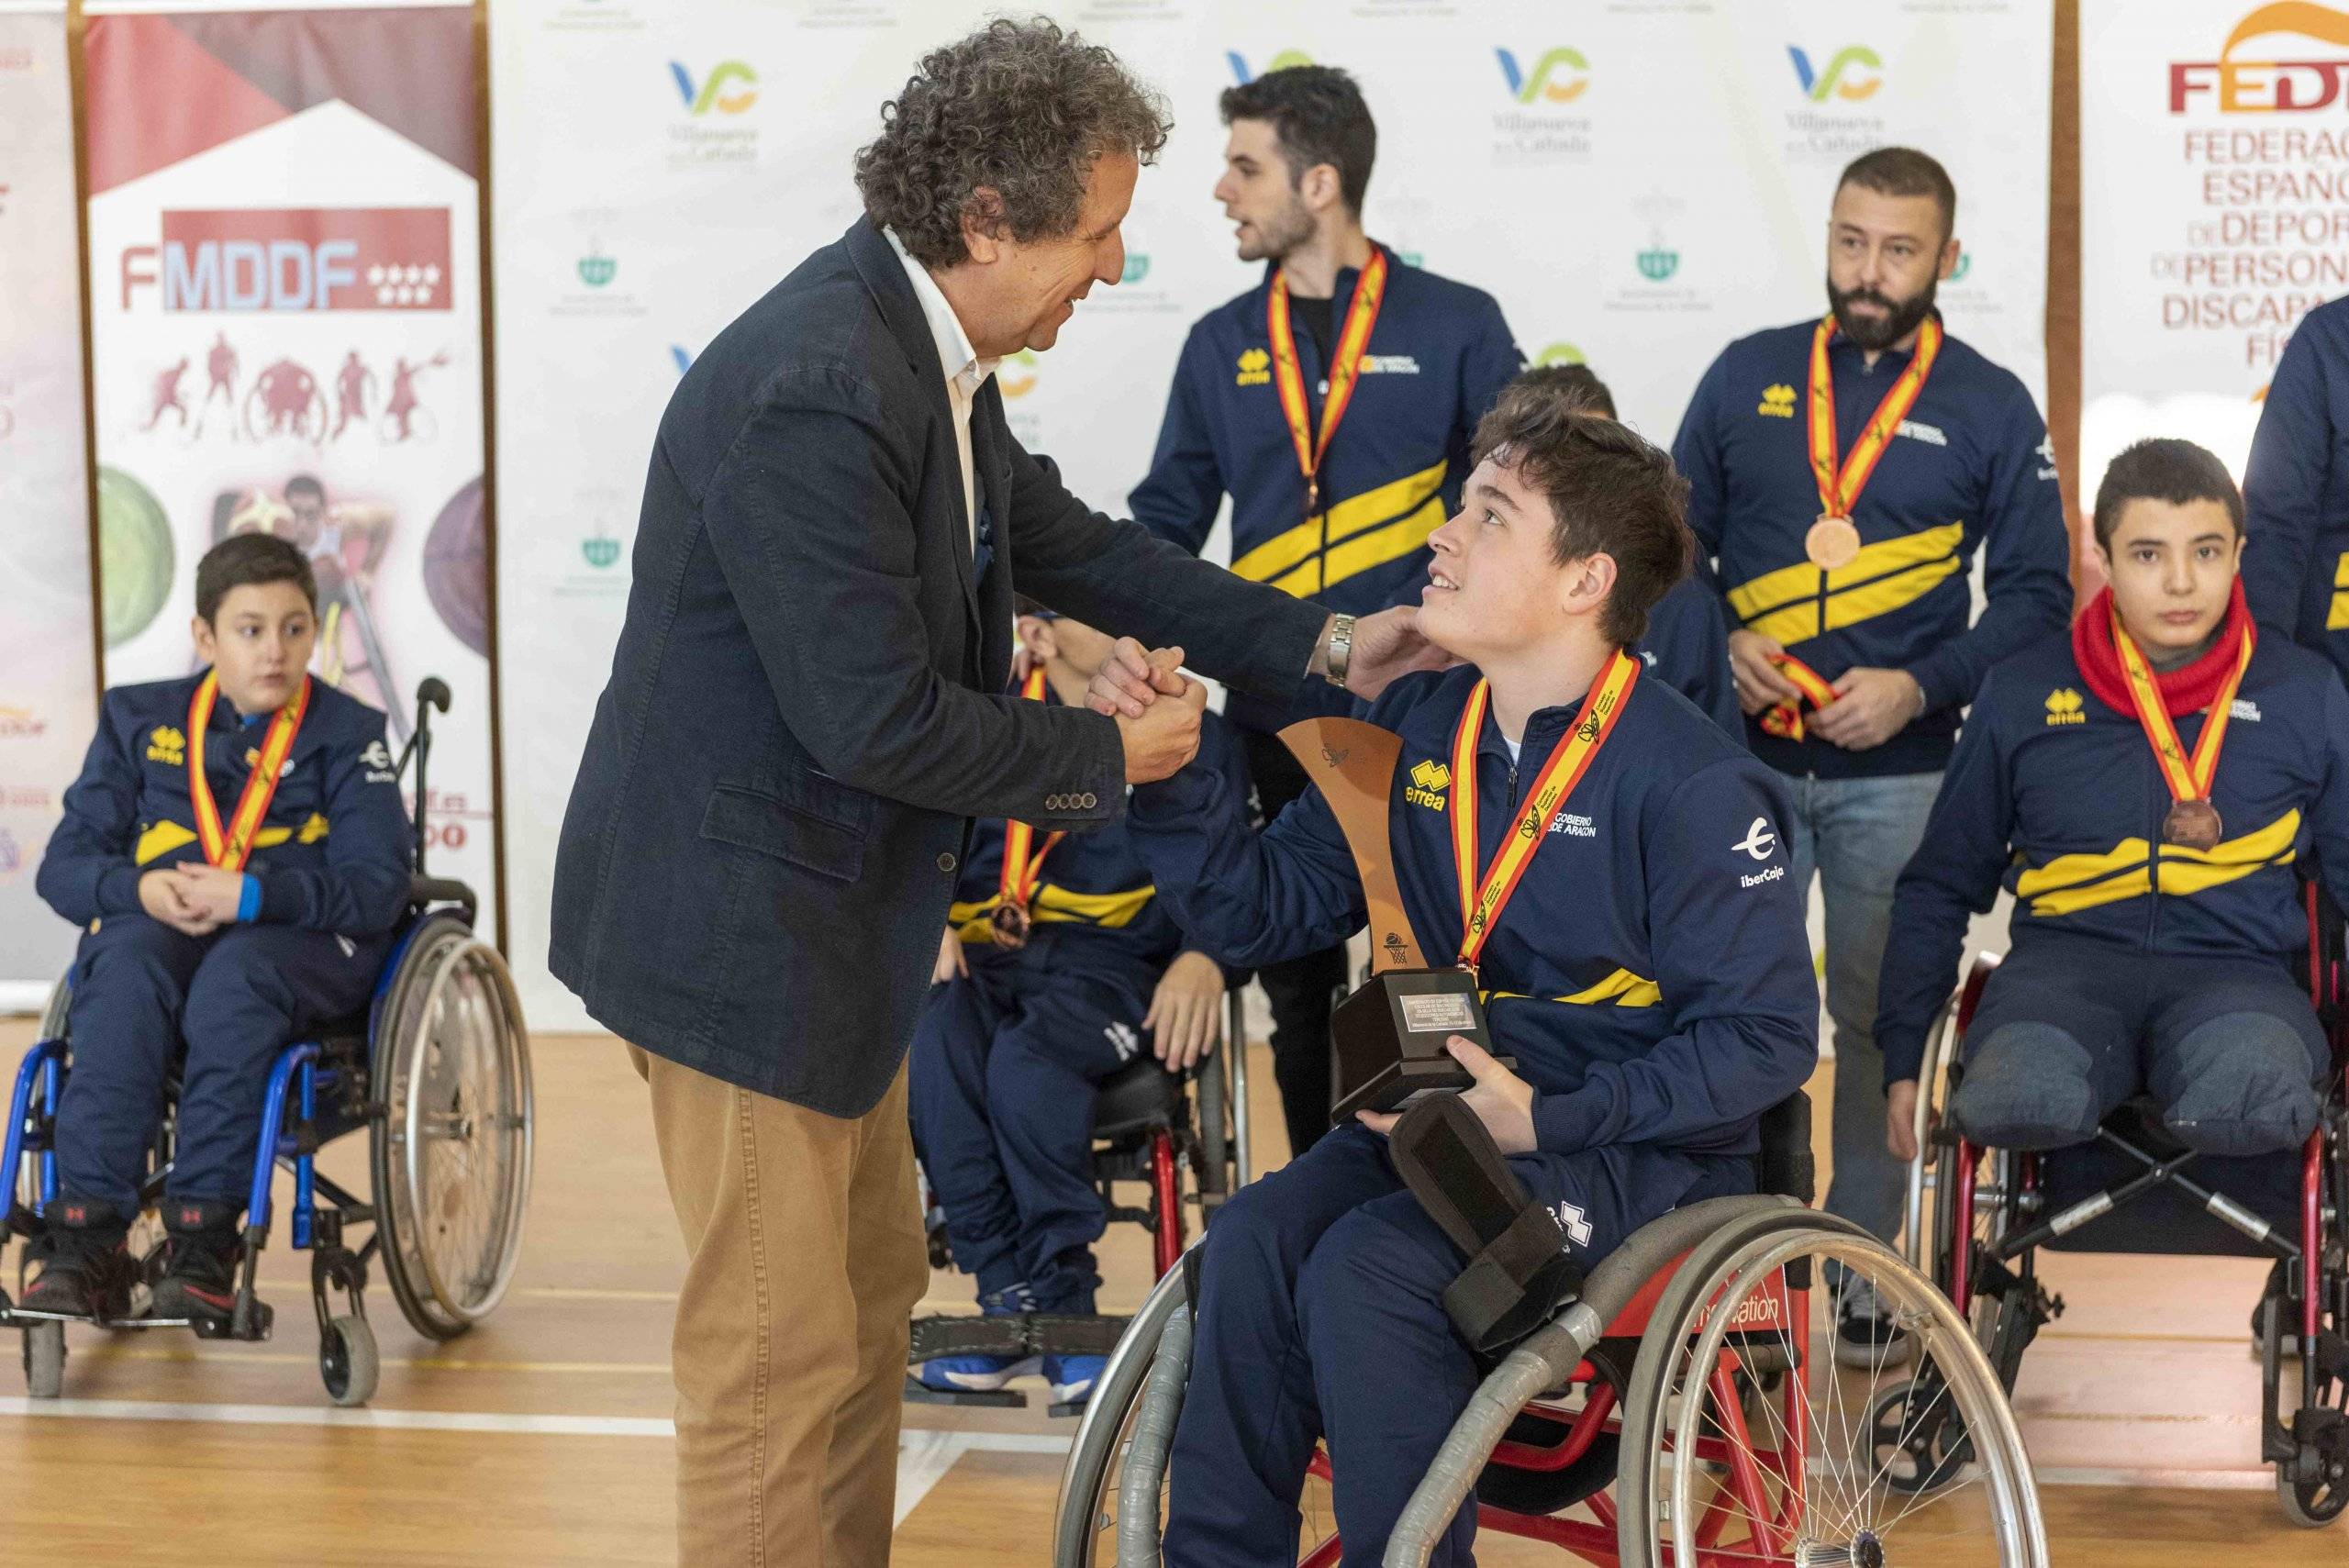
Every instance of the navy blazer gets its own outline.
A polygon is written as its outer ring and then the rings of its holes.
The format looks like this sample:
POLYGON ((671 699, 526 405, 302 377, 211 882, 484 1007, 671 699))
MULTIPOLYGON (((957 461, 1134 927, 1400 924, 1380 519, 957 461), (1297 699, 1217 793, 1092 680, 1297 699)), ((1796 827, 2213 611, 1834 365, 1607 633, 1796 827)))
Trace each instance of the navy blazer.
POLYGON ((1126 807, 1122 745, 1113 721, 1085 710, 1022 702, 1008 691, 1015 568, 1019 592, 1106 630, 1186 648, 1191 667, 1267 698, 1291 694, 1309 660, 1326 612, 1208 564, 1132 524, 1092 513, 1009 434, 995 382, 982 388, 970 418, 983 532, 995 564, 975 576, 943 370, 904 266, 882 232, 862 217, 725 328, 685 374, 664 413, 650 466, 625 623, 573 789, 555 864, 550 965, 597 1020, 641 1048, 730 1083, 834 1116, 860 1116, 881 1099, 908 1047, 944 928, 972 817, 1011 817, 1080 831, 1118 820, 1126 807))

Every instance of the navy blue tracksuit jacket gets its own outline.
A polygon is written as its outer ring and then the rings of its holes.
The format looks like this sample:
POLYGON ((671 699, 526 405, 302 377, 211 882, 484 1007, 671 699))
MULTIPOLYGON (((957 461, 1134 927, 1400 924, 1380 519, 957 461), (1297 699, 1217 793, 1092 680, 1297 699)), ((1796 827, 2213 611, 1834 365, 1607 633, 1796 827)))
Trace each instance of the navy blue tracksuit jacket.
MULTIPOLYGON (((1773 638, 1831 683, 1854 666, 1906 669, 1924 688, 1928 711, 1880 747, 1850 752, 1812 736, 1799 742, 1768 735, 1748 721, 1754 754, 1787 774, 1847 777, 1939 772, 1948 762, 1962 709, 1992 663, 2065 624, 2073 600, 2066 570, 2068 538, 2044 423, 2021 381, 1949 335, 1918 398, 1854 507, 1863 546, 1855 562, 1827 573, 1808 562, 1803 541, 1822 509, 1808 451, 1807 390, 1815 319, 1756 333, 1727 347, 1699 383, 1673 448, 1675 462, 1692 485, 1687 515, 1726 603, 1731 624, 1773 638), (1988 604, 1974 625, 1968 572, 1980 551, 1988 604)), ((1887 350, 1873 366, 1840 331, 1830 342, 1840 453, 1844 456, 1911 356, 1887 350)))
MULTIPOLYGON (((969 973, 936 988, 918 1024, 910 1054, 908 1094, 914 1134, 960 1269, 975 1275, 982 1296, 1026 1284, 1043 1310, 1090 1311, 1097 1276, 1091 1249, 1107 1218, 1093 1177, 1091 1138, 1097 1085, 1150 1051, 1141 1025, 1158 979, 1186 944, 1121 824, 1063 838, 1045 856, 1026 947, 1009 951, 994 943, 990 917, 999 902, 1005 822, 976 822, 949 917, 963 943, 969 973)), ((1212 713, 1204 723, 1200 762, 1245 791, 1244 768, 1233 733, 1212 713)))
POLYGON ((2248 547, 2241 569, 2246 598, 2254 618, 2328 657, 2339 670, 2349 674, 2349 298, 2322 306, 2304 317, 2284 350, 2266 399, 2243 479, 2248 547))
POLYGON ((268 716, 245 722, 223 695, 204 735, 184 733, 198 675, 107 691, 95 736, 38 873, 39 893, 62 917, 85 928, 72 974, 72 1073, 58 1112, 61 1193, 129 1212, 175 1045, 184 1042, 179 1152, 168 1191, 173 1197, 242 1202, 270 1061, 295 1035, 364 1006, 408 900, 409 830, 381 712, 313 679, 307 711, 245 868, 253 886, 250 918, 192 938, 148 917, 139 900, 139 877, 159 867, 203 862, 186 777, 188 747, 199 748, 210 790, 225 824, 249 780, 268 716))
MULTIPOLYGON (((1799 899, 1789 880, 1783 793, 1770 773, 1664 682, 1642 678, 1582 783, 1566 800, 1483 951, 1480 972, 1495 1042, 1533 1086, 1536 1151, 1510 1162, 1537 1200, 1550 1206, 1586 1265, 1658 1214, 1697 1198, 1752 1189, 1758 1116, 1805 1082, 1815 1062, 1817 1000, 1799 899)), ((1175 1439, 1169 1562, 1293 1563, 1297 1497, 1317 1439, 1330 1440, 1348 1555, 1375 1561, 1397 1514, 1474 1387, 1477 1366, 1440 1305, 1465 1262, 1401 1186, 1375 1134, 1343 1129, 1228 1203, 1208 1235, 1193 1379, 1175 1439)), ((1347 938, 1365 918, 1355 867, 1326 802, 1311 790, 1260 835, 1247 833, 1242 805, 1221 780, 1196 769, 1133 792, 1128 828, 1185 929, 1229 962, 1257 964, 1347 938)), ((1450 961, 1463 926, 1445 806, 1453 734, 1477 673, 1464 669, 1400 680, 1372 707, 1371 720, 1403 736, 1388 822, 1406 915, 1431 962, 1450 961)), ((1534 773, 1575 716, 1577 704, 1534 714, 1516 761, 1489 717, 1477 744, 1480 854, 1488 865, 1534 773)), ((1446 1540, 1444 1561, 1461 1561, 1474 1531, 1465 1509, 1446 1540)))
MULTIPOLYGON (((1203 548, 1226 495, 1231 496, 1232 571, 1342 613, 1366 614, 1416 599, 1429 563, 1428 538, 1457 507, 1475 426, 1524 361, 1497 304, 1486 293, 1403 263, 1389 250, 1386 293, 1351 400, 1320 471, 1321 515, 1308 518, 1306 485, 1272 378, 1266 310, 1274 266, 1255 287, 1209 312, 1193 326, 1180 357, 1149 475, 1129 495, 1131 516, 1152 532, 1197 553, 1203 548)), ((1301 682, 1292 708, 1233 692, 1227 713, 1244 728, 1275 731, 1294 717, 1350 712, 1350 698, 1323 681, 1301 682)), ((1326 392, 1326 357, 1331 349, 1297 324, 1295 336, 1316 433, 1326 392)), ((1360 273, 1346 268, 1336 275, 1331 331, 1341 329, 1360 273)))
MULTIPOLYGON (((2349 693, 2322 659, 2276 636, 2260 639, 2237 694, 2212 791, 2225 839, 2208 851, 2161 842, 2161 824, 2173 801, 2136 715, 2106 705, 2082 678, 2067 634, 2046 638, 1993 671, 1978 694, 1920 849, 1899 878, 1882 972, 1878 1027, 1887 1084, 1917 1076, 1932 1017, 1954 983, 1969 913, 1987 911, 2001 885, 2015 895, 2009 941, 2016 956, 2061 940, 2108 944, 2120 953, 2286 960, 2308 934, 2293 864, 2312 850, 2329 890, 2349 893, 2349 693)), ((2191 751, 2205 720, 2199 712, 2175 718, 2180 742, 2191 751)))

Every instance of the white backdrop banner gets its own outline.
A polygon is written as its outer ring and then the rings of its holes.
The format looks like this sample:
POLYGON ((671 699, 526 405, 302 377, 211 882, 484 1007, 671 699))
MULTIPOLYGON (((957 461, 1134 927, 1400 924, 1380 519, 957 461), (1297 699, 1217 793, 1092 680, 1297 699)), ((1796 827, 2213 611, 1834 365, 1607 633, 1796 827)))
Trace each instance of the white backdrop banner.
POLYGON ((2349 10, 2334 6, 2189 0, 2081 0, 2080 34, 2084 194, 2082 219, 2084 295, 2080 495, 2091 497, 2110 458, 2132 439, 2181 435, 2212 448, 2240 479, 2266 388, 2289 335, 2307 310, 2349 290, 2349 10))
MULTIPOLYGON (((1078 494, 1113 512, 1147 469, 1174 365, 1190 321, 1254 283, 1210 194, 1221 166, 1220 90, 1275 66, 1307 59, 1355 72, 1381 128, 1365 217, 1370 231, 1411 261, 1493 292, 1530 358, 1587 361, 1611 384, 1626 419, 1666 443, 1705 365, 1732 338, 1822 312, 1826 211, 1837 172, 1871 146, 1912 143, 1943 159, 1959 185, 1965 268, 1940 295, 1952 329, 2041 390, 2053 0, 1629 0, 1567 10, 1548 0, 1355 0, 1346 6, 1238 0, 1069 0, 1036 6, 1114 49, 1169 99, 1177 128, 1157 168, 1143 172, 1127 230, 1126 278, 1087 298, 1054 351, 1005 364, 1002 391, 1018 437, 1057 460, 1078 494)), ((500 582, 512 960, 534 1027, 582 1026, 584 1015, 544 970, 548 892, 561 812, 624 608, 629 550, 655 425, 681 369, 721 327, 858 214, 849 161, 921 55, 1003 7, 940 0, 790 0, 752 9, 721 0, 502 0, 492 9, 500 582)))
POLYGON ((319 574, 321 636, 313 673, 386 711, 395 749, 413 732, 417 683, 436 674, 452 688, 452 712, 437 725, 429 805, 437 873, 472 883, 491 921, 495 863, 490 739, 478 111, 472 7, 465 3, 252 9, 180 4, 168 11, 93 2, 87 36, 94 380, 109 683, 168 678, 192 670, 193 566, 205 550, 230 532, 262 529, 295 539, 319 574))
POLYGON ((0 579, 8 595, 7 634, 0 662, 0 1010, 39 1006, 72 955, 77 934, 35 896, 35 873, 95 726, 96 711, 81 349, 82 302, 76 238, 73 135, 64 4, 0 5, 0 579))

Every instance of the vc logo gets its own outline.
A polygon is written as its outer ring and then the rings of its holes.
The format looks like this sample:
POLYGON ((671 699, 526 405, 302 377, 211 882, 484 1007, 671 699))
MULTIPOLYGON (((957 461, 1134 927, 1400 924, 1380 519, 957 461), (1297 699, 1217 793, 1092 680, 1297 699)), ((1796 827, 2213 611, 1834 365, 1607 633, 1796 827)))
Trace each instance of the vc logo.
POLYGON ((1552 343, 1543 348, 1533 361, 1537 366, 1586 363, 1586 355, 1576 345, 1564 340, 1552 343))
POLYGON ((1010 371, 1013 366, 1025 367, 1031 371, 1038 361, 1034 351, 1023 350, 1007 359, 997 377, 1001 392, 1006 398, 1014 399, 1025 396, 1034 389, 1038 378, 1033 373, 1015 374, 1010 371))
POLYGON ((1878 54, 1863 45, 1844 46, 1831 58, 1823 71, 1815 71, 1806 50, 1789 44, 1788 50, 1800 86, 1813 102, 1825 103, 1831 94, 1846 101, 1858 102, 1872 96, 1882 84, 1881 77, 1876 74, 1884 65, 1878 54))
POLYGON ((734 115, 745 112, 758 100, 757 75, 751 66, 740 61, 726 61, 713 67, 697 88, 685 64, 672 60, 669 67, 682 99, 692 116, 702 117, 714 107, 722 114, 734 115), (727 90, 737 83, 741 86, 738 92, 727 90))
MULTIPOLYGON (((1300 50, 1287 49, 1274 56, 1265 69, 1267 72, 1314 63, 1309 56, 1300 50)), ((1237 50, 1226 50, 1226 57, 1236 81, 1243 85, 1252 81, 1257 73, 1252 70, 1245 57, 1237 50)))
POLYGON ((1574 48, 1553 48, 1542 55, 1530 73, 1524 72, 1513 51, 1503 47, 1495 50, 1508 91, 1520 103, 1531 104, 1538 98, 1553 102, 1569 102, 1579 96, 1587 88, 1589 65, 1586 57, 1574 48))

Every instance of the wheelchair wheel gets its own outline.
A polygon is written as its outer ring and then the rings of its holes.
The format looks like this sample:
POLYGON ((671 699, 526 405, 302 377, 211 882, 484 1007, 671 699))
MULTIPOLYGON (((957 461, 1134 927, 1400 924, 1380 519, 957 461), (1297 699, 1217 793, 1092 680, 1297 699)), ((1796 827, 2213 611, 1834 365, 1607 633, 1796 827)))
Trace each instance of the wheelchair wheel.
POLYGON ((23 1354, 28 1396, 38 1399, 55 1399, 61 1396, 66 1350, 63 1322, 50 1320, 29 1323, 24 1330, 23 1354))
POLYGON ((1199 1133, 1197 1183, 1203 1209, 1210 1209, 1232 1190, 1231 1140, 1230 1118, 1229 1042, 1198 1066, 1194 1077, 1197 1087, 1196 1106, 1199 1133))
POLYGON ((2030 1463, 1998 1380, 1966 1324, 1929 1280, 1872 1238, 1823 1216, 1796 1213, 1731 1227, 1687 1256, 1656 1306, 1630 1382, 1618 1498, 1622 1562, 1652 1568, 1676 1558, 1676 1542, 1709 1556, 1796 1563, 1873 1563, 1895 1560, 2043 1565, 2048 1558, 2030 1463), (1871 1284, 1906 1329, 1914 1355, 1904 1367, 1839 1368, 1830 1349, 1832 1321, 1821 1272, 1831 1263, 1871 1284))
MULTIPOLYGON (((1135 1315, 1108 1361, 1080 1420, 1063 1472, 1055 1513, 1052 1568, 1103 1568, 1119 1562, 1117 1525, 1121 1510, 1120 1480, 1126 1459, 1143 1432, 1139 1419, 1144 1390, 1164 1340, 1171 1355, 1176 1348, 1167 1338, 1169 1324, 1186 1305, 1183 1267, 1164 1274, 1135 1315)), ((1187 1371, 1187 1312, 1175 1336, 1181 1340, 1181 1370, 1187 1371)), ((1163 1486, 1155 1506, 1163 1510, 1163 1486)))
POLYGON ((415 932, 383 1006, 373 1047, 372 1166, 385 1272, 404 1316, 418 1332, 435 1340, 452 1339, 495 1308, 507 1286, 518 1252, 530 1176, 533 1113, 527 1037, 509 975, 498 956, 453 914, 429 915, 415 932))
POLYGON ((71 996, 70 978, 61 978, 51 988, 41 1016, 36 1040, 44 1040, 64 1038, 67 1030, 71 996))
POLYGON ((322 1329, 318 1358, 321 1378, 333 1405, 351 1408, 365 1405, 377 1389, 380 1373, 379 1351, 372 1329, 362 1317, 349 1315, 337 1317, 322 1329))

